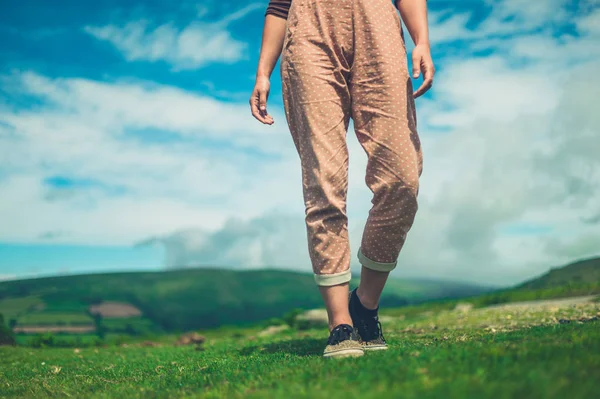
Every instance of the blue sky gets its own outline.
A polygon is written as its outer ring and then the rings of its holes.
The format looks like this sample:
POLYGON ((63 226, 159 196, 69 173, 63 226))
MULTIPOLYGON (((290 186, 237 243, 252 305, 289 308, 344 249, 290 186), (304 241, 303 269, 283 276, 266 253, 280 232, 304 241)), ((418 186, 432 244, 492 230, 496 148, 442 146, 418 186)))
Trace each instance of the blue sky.
MULTIPOLYGON (((250 115, 248 104, 259 54, 266 1, 123 1, 87 2, 59 0, 52 3, 28 0, 3 5, 0 14, 0 279, 41 275, 210 265, 239 268, 278 267, 310 271, 304 226, 299 161, 284 120, 278 64, 273 74, 268 107, 276 122, 273 126, 262 125, 250 115)), ((434 88, 417 102, 420 134, 425 157, 420 210, 393 275, 456 279, 511 284, 577 258, 600 254, 600 164, 600 121, 593 105, 600 90, 599 71, 600 8, 592 1, 550 0, 542 2, 481 0, 454 2, 428 1, 432 51, 437 71, 434 88)), ((372 195, 364 184, 365 156, 350 128, 348 138, 351 157, 348 208, 352 252, 357 250, 372 195)))

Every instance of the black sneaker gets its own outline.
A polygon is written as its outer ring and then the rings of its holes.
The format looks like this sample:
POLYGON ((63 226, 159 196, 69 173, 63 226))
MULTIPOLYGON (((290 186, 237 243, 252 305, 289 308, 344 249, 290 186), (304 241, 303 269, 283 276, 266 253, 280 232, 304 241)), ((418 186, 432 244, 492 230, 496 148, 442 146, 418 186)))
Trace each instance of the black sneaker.
POLYGON ((364 355, 363 347, 358 340, 358 336, 354 328, 347 324, 340 324, 334 328, 331 332, 327 342, 327 345, 323 353, 323 357, 356 357, 364 355))
POLYGON ((387 344, 382 331, 382 328, 377 316, 362 319, 355 309, 356 305, 352 294, 356 289, 349 294, 349 310, 351 318, 359 336, 359 340, 362 345, 364 350, 387 350, 388 348, 387 344))

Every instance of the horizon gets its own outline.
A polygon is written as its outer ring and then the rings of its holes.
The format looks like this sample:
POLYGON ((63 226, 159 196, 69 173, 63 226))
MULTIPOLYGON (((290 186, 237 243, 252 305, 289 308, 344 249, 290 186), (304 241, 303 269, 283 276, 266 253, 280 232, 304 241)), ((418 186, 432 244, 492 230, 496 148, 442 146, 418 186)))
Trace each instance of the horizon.
MULTIPOLYGON (((69 272, 44 275, 39 274, 14 278, 0 278, 0 285, 4 282, 12 282, 28 280, 45 279, 78 276, 92 276, 122 274, 167 273, 172 272, 195 271, 214 271, 247 272, 274 271, 285 273, 294 273, 312 276, 312 272, 300 270, 292 270, 275 266, 263 266, 259 267, 242 269, 231 266, 227 267, 221 266, 197 265, 199 266, 190 266, 140 270, 134 269, 126 269, 106 271, 83 271, 73 273, 69 272)), ((401 277, 395 276, 391 276, 388 278, 400 281, 428 282, 426 281, 471 285, 494 290, 507 289, 511 288, 541 277, 549 273, 554 270, 558 270, 577 263, 584 262, 600 258, 593 256, 578 259, 563 265, 550 266, 545 272, 527 278, 515 284, 507 285, 501 285, 485 284, 467 280, 438 278, 434 277, 408 276, 401 277)), ((353 273, 358 272, 353 269, 353 273)), ((356 279, 356 274, 352 276, 356 279)))

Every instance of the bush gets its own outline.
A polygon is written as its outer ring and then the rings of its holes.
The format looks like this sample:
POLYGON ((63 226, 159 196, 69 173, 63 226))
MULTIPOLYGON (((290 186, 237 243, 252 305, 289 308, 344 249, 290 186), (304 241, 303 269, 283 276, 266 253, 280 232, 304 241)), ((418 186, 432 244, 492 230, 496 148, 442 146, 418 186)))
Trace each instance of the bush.
POLYGON ((94 325, 95 323, 97 337, 101 340, 105 340, 104 339, 106 335, 106 327, 104 326, 103 319, 102 315, 100 313, 96 313, 92 315, 92 316, 94 320, 94 325))
POLYGON ((296 326, 296 320, 297 316, 303 312, 303 309, 297 308, 294 309, 286 313, 282 318, 284 322, 292 328, 296 326))
POLYGON ((271 318, 253 324, 262 328, 267 328, 271 326, 275 326, 285 324, 287 323, 283 320, 278 318, 271 318))
POLYGON ((106 341, 96 336, 87 336, 85 337, 69 335, 54 335, 53 333, 47 332, 48 333, 38 334, 29 338, 30 339, 23 344, 26 346, 36 348, 44 348, 48 347, 61 348, 78 348, 101 347, 106 346, 106 341))
POLYGON ((92 338, 92 345, 97 347, 101 347, 105 345, 105 343, 104 339, 97 336, 97 337, 92 338))
POLYGON ((511 302, 511 299, 509 295, 505 294, 495 294, 497 295, 493 295, 482 298, 480 302, 481 306, 488 306, 506 303, 511 302))
POLYGON ((10 328, 6 326, 4 321, 4 317, 1 313, 0 316, 0 346, 5 345, 12 345, 12 346, 16 345, 15 337, 14 336, 13 332, 10 328))
POLYGON ((38 334, 31 338, 29 342, 29 346, 36 348, 51 347, 55 346, 56 342, 54 334, 47 332, 48 333, 38 334))

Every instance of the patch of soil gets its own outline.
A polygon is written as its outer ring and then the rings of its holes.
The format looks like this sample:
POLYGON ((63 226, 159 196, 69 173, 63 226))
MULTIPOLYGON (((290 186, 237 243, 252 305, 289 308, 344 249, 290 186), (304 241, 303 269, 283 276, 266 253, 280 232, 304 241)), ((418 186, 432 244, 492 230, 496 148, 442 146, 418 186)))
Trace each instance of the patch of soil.
POLYGON ((183 335, 179 337, 175 344, 178 345, 191 345, 195 344, 197 345, 201 345, 206 341, 205 337, 195 332, 184 334, 183 335))
POLYGON ((142 312, 137 308, 129 303, 117 302, 113 302, 107 301, 97 305, 91 305, 89 308, 89 312, 92 314, 100 314, 104 318, 125 318, 141 316, 142 312))
POLYGON ((94 325, 74 326, 61 326, 57 325, 37 326, 32 325, 30 326, 16 326, 13 331, 16 333, 24 333, 28 334, 33 333, 43 333, 47 332, 58 333, 62 332, 69 333, 85 333, 94 332, 96 329, 94 325))
POLYGON ((558 299, 527 301, 493 305, 489 306, 488 309, 502 309, 500 310, 520 308, 531 309, 549 307, 556 307, 558 308, 565 307, 592 302, 593 300, 597 298, 597 295, 592 295, 590 296, 584 296, 558 299))
POLYGON ((260 336, 270 336, 276 334, 277 334, 290 328, 286 325, 279 325, 277 326, 271 326, 262 331, 257 334, 260 336))

